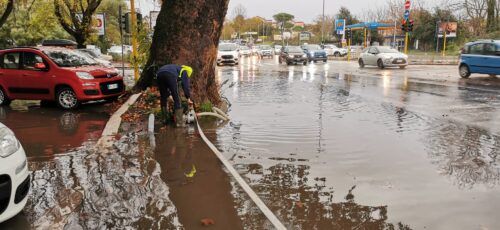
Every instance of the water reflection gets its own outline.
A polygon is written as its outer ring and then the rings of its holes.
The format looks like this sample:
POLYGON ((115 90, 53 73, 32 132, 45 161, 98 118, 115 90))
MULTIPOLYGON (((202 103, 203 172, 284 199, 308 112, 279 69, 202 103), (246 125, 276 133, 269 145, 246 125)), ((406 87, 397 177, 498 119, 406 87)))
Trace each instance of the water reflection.
MULTIPOLYGON (((410 229, 410 227, 402 223, 388 223, 388 211, 387 206, 368 206, 357 203, 355 199, 355 185, 345 193, 337 192, 325 186, 326 178, 312 178, 309 174, 310 167, 305 165, 277 164, 266 169, 258 164, 251 164, 245 165, 241 164, 236 166, 241 174, 249 179, 253 189, 260 195, 272 211, 278 215, 289 229, 410 229), (338 203, 333 200, 344 200, 338 203)), ((240 208, 240 214, 247 229, 262 229, 266 224, 265 218, 261 218, 261 214, 253 207, 247 203, 246 197, 237 197, 237 201, 240 208)))
POLYGON ((121 138, 117 143, 117 149, 107 152, 93 152, 90 148, 84 149, 62 156, 57 156, 51 161, 29 163, 32 174, 31 192, 25 212, 33 228, 50 229, 106 229, 110 228, 119 229, 133 228, 148 229, 172 229, 180 227, 175 208, 168 197, 169 189, 160 177, 162 170, 160 166, 152 157, 147 145, 147 141, 132 136, 121 138))
POLYGON ((34 106, 22 110, 5 107, 0 107, 0 121, 13 130, 25 149, 28 157, 32 160, 41 157, 52 157, 53 154, 62 153, 81 146, 86 142, 98 140, 109 116, 101 110, 96 110, 88 107, 85 109, 74 111, 66 111, 55 108, 43 108, 38 106, 34 106))

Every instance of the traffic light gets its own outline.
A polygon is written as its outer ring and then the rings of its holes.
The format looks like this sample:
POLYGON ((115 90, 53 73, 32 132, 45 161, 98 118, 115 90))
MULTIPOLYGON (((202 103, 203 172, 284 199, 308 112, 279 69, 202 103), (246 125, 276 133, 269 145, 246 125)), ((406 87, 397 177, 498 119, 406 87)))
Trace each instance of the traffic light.
POLYGON ((415 21, 411 20, 409 22, 408 28, 408 32, 412 32, 413 30, 414 22, 415 21))
POLYGON ((137 23, 137 24, 139 28, 141 27, 143 18, 141 13, 136 13, 137 23))
POLYGON ((120 27, 122 31, 125 31, 125 33, 130 33, 130 13, 126 13, 122 15, 121 14, 120 21, 120 27))
POLYGON ((351 29, 348 29, 344 32, 346 32, 345 37, 346 35, 346 39, 350 39, 352 37, 352 33, 351 29))
POLYGON ((407 21, 405 20, 403 20, 400 28, 401 28, 402 31, 407 32, 407 21))

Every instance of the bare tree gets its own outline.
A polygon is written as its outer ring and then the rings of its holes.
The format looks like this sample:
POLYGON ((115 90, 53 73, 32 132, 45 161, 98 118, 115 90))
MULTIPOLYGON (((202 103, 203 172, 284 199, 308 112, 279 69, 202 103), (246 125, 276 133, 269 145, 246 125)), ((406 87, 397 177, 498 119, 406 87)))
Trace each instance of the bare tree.
POLYGON ((74 37, 77 43, 79 48, 83 48, 86 41, 92 33, 92 17, 99 6, 103 0, 54 0, 55 13, 60 23, 64 30, 74 37))
POLYGON ((469 18, 470 18, 472 27, 474 31, 474 34, 479 35, 484 32, 483 28, 483 22, 487 14, 487 1, 489 0, 466 0, 463 2, 463 6, 469 18))
POLYGON ((233 18, 235 18, 239 16, 243 17, 244 18, 248 17, 247 16, 247 10, 242 4, 238 4, 233 10, 232 14, 233 18))
POLYGON ((5 23, 12 12, 14 7, 14 0, 8 0, 7 4, 3 13, 0 18, 0 28, 2 27, 4 23, 5 23))

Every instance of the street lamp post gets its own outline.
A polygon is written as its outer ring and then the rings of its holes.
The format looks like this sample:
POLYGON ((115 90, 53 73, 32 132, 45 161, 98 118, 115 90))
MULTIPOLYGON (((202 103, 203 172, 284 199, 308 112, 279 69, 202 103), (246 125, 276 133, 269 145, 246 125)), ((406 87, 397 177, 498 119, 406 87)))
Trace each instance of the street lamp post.
POLYGON ((325 0, 323 0, 323 4, 322 17, 322 37, 321 41, 322 39, 322 44, 324 44, 324 35, 325 19, 325 0))

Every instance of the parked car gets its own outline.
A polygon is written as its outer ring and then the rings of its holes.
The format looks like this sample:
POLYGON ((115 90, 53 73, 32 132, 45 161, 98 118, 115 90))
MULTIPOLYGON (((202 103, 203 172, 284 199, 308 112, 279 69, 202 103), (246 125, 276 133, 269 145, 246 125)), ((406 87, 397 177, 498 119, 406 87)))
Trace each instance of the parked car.
POLYGON ((273 48, 271 46, 267 45, 262 45, 259 50, 258 53, 261 58, 268 57, 273 58, 274 54, 273 52, 273 48))
POLYGON ((274 51, 275 55, 279 55, 282 49, 282 46, 280 45, 275 45, 274 47, 274 51))
MULTIPOLYGON (((109 55, 113 55, 118 56, 122 54, 122 47, 118 45, 113 45, 115 46, 111 46, 107 51, 108 56, 109 55)), ((132 53, 132 46, 127 45, 123 45, 123 54, 126 55, 130 55, 128 54, 132 53)))
POLYGON ((382 69, 386 67, 394 67, 405 68, 408 64, 408 56, 396 50, 389 47, 383 46, 371 46, 362 51, 358 60, 359 66, 362 68, 368 65, 377 66, 382 69))
POLYGON ((252 51, 252 55, 259 55, 260 46, 258 45, 253 45, 251 49, 252 51))
POLYGON ((251 52, 252 53, 249 47, 245 46, 240 46, 239 48, 239 52, 240 56, 251 56, 251 52))
POLYGON ((287 46, 282 49, 282 50, 279 57, 279 62, 280 64, 284 62, 288 65, 294 64, 301 63, 306 66, 308 62, 308 58, 307 56, 301 48, 302 47, 296 46, 287 46))
POLYGON ((93 50, 87 49, 79 49, 78 51, 82 52, 82 55, 84 55, 88 57, 93 59, 100 64, 106 67, 113 67, 112 63, 110 61, 106 60, 99 55, 94 52, 93 50))
POLYGON ((28 199, 27 197, 30 187, 30 173, 29 175, 27 160, 25 152, 23 148, 13 132, 7 127, 4 124, 0 123, 0 142, 2 143, 0 146, 0 223, 1 223, 15 216, 22 211, 26 204, 28 199))
POLYGON ((219 44, 217 58, 217 65, 226 65, 224 64, 238 65, 239 61, 239 53, 238 48, 240 47, 236 44, 232 43, 221 43, 223 44, 219 44))
POLYGON ((313 62, 322 61, 326 63, 327 61, 327 55, 325 51, 318 45, 310 44, 306 45, 301 46, 301 47, 306 54, 309 62, 313 62))
POLYGON ((337 46, 328 44, 324 46, 324 50, 327 52, 327 56, 343 57, 344 56, 348 54, 347 49, 343 48, 338 48, 337 46))
POLYGON ((41 44, 43 46, 52 46, 70 48, 76 48, 78 44, 74 41, 66 39, 50 39, 46 40, 43 40, 41 44))
POLYGON ((500 75, 500 40, 490 40, 488 41, 485 40, 481 41, 466 43, 461 52, 459 66, 459 73, 462 78, 468 78, 472 73, 487 74, 493 76, 500 75))
POLYGON ((0 105, 9 105, 12 100, 20 99, 31 100, 54 101, 63 109, 73 109, 79 106, 83 102, 102 100, 114 100, 124 93, 125 87, 122 76, 118 75, 118 70, 114 68, 104 67, 100 65, 94 60, 83 55, 78 51, 70 49, 58 47, 38 47, 36 48, 18 48, 3 50, 0 51, 0 105))

